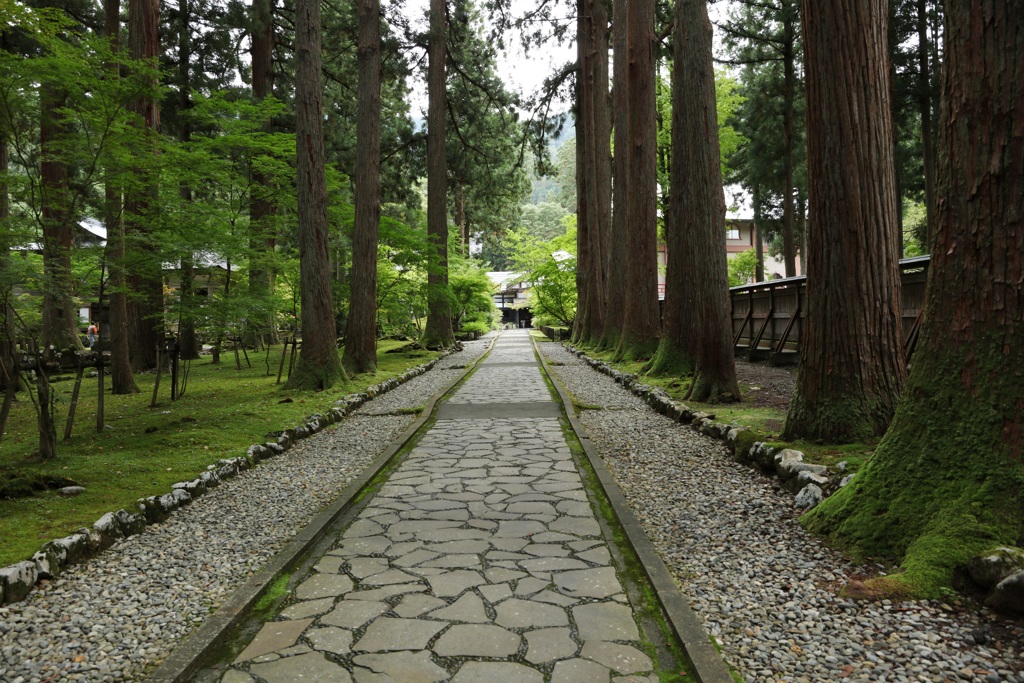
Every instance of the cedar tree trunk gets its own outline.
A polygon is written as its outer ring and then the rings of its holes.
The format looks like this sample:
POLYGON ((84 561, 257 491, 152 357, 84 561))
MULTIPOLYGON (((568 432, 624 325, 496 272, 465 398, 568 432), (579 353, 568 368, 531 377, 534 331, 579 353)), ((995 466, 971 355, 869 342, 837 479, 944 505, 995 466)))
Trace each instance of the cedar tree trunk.
POLYGON ((71 272, 71 258, 72 236, 69 212, 68 168, 60 150, 66 131, 58 110, 62 105, 63 96, 52 86, 44 84, 41 88, 40 101, 40 131, 43 255, 44 277, 42 320, 42 348, 54 347, 59 350, 74 348, 79 350, 83 348, 78 333, 78 315, 72 295, 71 272))
POLYGON ((358 105, 355 189, 355 218, 353 235, 350 308, 346 328, 343 360, 347 369, 355 373, 373 372, 376 367, 376 322, 378 233, 381 209, 380 152, 381 66, 380 0, 357 0, 357 10, 359 31, 357 51, 358 69, 358 105))
POLYGON ((642 359, 652 357, 657 350, 661 324, 657 283, 656 105, 655 100, 654 37, 655 0, 635 0, 627 3, 627 59, 626 72, 629 103, 626 153, 628 157, 627 215, 626 244, 627 277, 625 291, 626 306, 620 343, 616 353, 616 359, 642 359))
POLYGON ((578 252, 577 268, 582 270, 584 288, 578 294, 577 342, 583 344, 598 343, 603 329, 604 303, 604 250, 603 241, 609 216, 610 189, 602 184, 609 182, 608 157, 600 158, 603 150, 608 150, 607 77, 607 14, 600 0, 583 0, 579 3, 578 50, 579 55, 577 141, 582 144, 582 164, 577 164, 577 175, 583 179, 578 201, 586 213, 586 224, 581 232, 578 216, 577 232, 578 252), (583 259, 578 258, 581 247, 585 254, 583 259), (600 140, 602 130, 606 136, 600 140))
POLYGON ((327 200, 321 76, 321 16, 319 0, 296 0, 296 96, 297 184, 302 338, 301 351, 297 365, 288 382, 288 388, 322 390, 347 379, 338 354, 332 296, 327 207, 327 200))
MULTIPOLYGON (((794 176, 794 113, 796 93, 795 63, 796 59, 796 38, 795 34, 796 20, 796 0, 783 0, 783 56, 784 78, 784 180, 785 184, 783 199, 783 247, 786 278, 797 276, 795 260, 796 242, 794 232, 794 200, 793 196, 794 176)), ((804 269, 806 273, 806 263, 804 269)))
MULTIPOLYGON (((158 191, 157 180, 149 169, 143 167, 138 170, 136 185, 129 192, 125 205, 126 277, 128 288, 134 292, 127 305, 132 367, 136 371, 154 368, 156 364, 157 347, 162 343, 163 288, 161 263, 151 245, 151 226, 147 225, 148 219, 152 218, 150 208, 158 191)), ((129 0, 129 55, 136 60, 155 60, 159 53, 159 0, 129 0)), ((139 154, 156 154, 158 150, 159 111, 157 101, 151 97, 141 97, 132 105, 146 131, 150 146, 139 154)), ((154 81, 159 77, 154 63, 152 77, 154 81)))
POLYGON ((936 597, 971 556, 1000 545, 1020 545, 1024 523, 1021 492, 1024 481, 1024 242, 1021 208, 1024 204, 1024 137, 1021 133, 1024 90, 1024 4, 1013 2, 989 3, 978 0, 949 0, 947 4, 937 184, 937 222, 923 326, 904 398, 889 429, 870 460, 851 482, 807 516, 809 526, 868 556, 896 557, 907 572, 874 582, 879 590, 896 588, 936 597))
POLYGON ((810 229, 807 259, 807 317, 801 342, 799 378, 782 439, 808 438, 835 443, 858 441, 885 433, 906 379, 901 314, 896 196, 887 40, 888 13, 886 0, 838 0, 827 4, 806 0, 803 6, 805 48, 807 57, 807 113, 810 229))
POLYGON ((612 196, 612 213, 606 248, 606 260, 607 266, 605 281, 606 289, 603 333, 599 345, 600 349, 615 350, 620 342, 626 304, 625 294, 626 278, 625 250, 627 223, 627 207, 626 190, 628 186, 627 117, 629 106, 626 72, 626 4, 626 0, 614 0, 612 34, 615 82, 612 89, 614 146, 612 196))
MULTIPOLYGON (((265 299, 274 293, 275 275, 273 265, 273 254, 276 243, 274 218, 276 211, 274 200, 274 176, 255 167, 251 172, 253 181, 252 198, 250 206, 250 265, 249 285, 250 291, 256 300, 265 299)), ((252 34, 252 92, 254 100, 261 101, 273 93, 273 66, 274 34, 273 0, 252 0, 253 25, 252 34)), ((276 336, 272 316, 256 322, 255 334, 269 334, 272 342, 276 336)), ((266 132, 272 132, 273 124, 271 120, 266 120, 263 127, 266 132)))
POLYGON ((447 208, 447 165, 445 149, 446 71, 446 21, 447 9, 445 0, 430 0, 428 86, 428 135, 427 140, 428 202, 428 238, 434 251, 428 267, 428 316, 422 340, 428 348, 447 348, 455 342, 452 324, 451 298, 448 289, 448 262, 447 243, 448 239, 447 208))
MULTIPOLYGON (((125 271, 125 240, 121 191, 115 180, 118 171, 109 164, 105 170, 105 191, 104 214, 108 235, 106 250, 106 263, 110 274, 107 287, 109 294, 109 317, 108 344, 104 344, 102 329, 98 346, 101 354, 106 346, 110 353, 111 392, 115 394, 139 393, 139 389, 135 382, 130 360, 130 345, 127 306, 127 287, 125 271)), ((105 33, 115 54, 119 49, 120 37, 120 0, 104 0, 105 33)), ((115 63, 107 71, 108 77, 117 77, 117 67, 115 63)))
POLYGON ((680 0, 676 5, 672 91, 672 111, 671 206, 665 233, 670 242, 665 305, 665 328, 652 371, 695 372, 689 395, 698 402, 736 401, 740 396, 736 378, 729 311, 724 219, 725 209, 721 175, 714 74, 712 59, 712 32, 704 0, 680 0))

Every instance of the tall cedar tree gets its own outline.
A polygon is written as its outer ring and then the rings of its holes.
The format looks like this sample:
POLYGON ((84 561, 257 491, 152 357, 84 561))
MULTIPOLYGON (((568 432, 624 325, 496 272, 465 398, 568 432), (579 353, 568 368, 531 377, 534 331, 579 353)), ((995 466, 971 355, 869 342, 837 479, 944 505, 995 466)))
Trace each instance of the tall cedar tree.
POLYGON ((299 361, 288 383, 289 388, 322 390, 347 379, 337 348, 331 284, 330 252, 329 248, 321 75, 321 16, 319 0, 297 0, 295 48, 296 74, 295 105, 296 113, 298 237, 299 241, 302 342, 299 361))
POLYGON ((372 372, 376 367, 376 340, 377 260, 381 189, 380 168, 381 56, 380 0, 357 0, 358 34, 357 58, 358 62, 358 106, 355 187, 355 217, 353 233, 350 306, 346 327, 343 361, 347 369, 355 373, 372 372))
POLYGON ((786 440, 805 438, 841 443, 883 435, 889 423, 907 376, 902 341, 896 194, 887 43, 888 12, 886 0, 838 0, 829 4, 804 0, 803 21, 807 62, 807 113, 809 201, 811 231, 808 237, 806 324, 800 350, 800 373, 783 435, 786 440))
MULTIPOLYGON (((109 297, 109 319, 107 336, 109 340, 111 389, 113 393, 118 395, 138 393, 130 360, 130 339, 129 334, 127 281, 125 264, 126 252, 121 190, 114 180, 119 170, 109 165, 105 170, 105 191, 104 214, 108 235, 105 258, 109 275, 108 285, 109 297)), ((104 0, 105 34, 111 44, 112 52, 116 54, 119 50, 120 40, 120 0, 104 0)), ((109 78, 117 77, 118 66, 113 63, 107 71, 109 78)), ((101 329, 99 345, 101 352, 105 346, 101 329)))
POLYGON ((579 3, 578 40, 579 64, 577 98, 578 131, 576 144, 581 145, 582 161, 577 167, 577 173, 582 175, 582 183, 578 198, 581 211, 585 211, 585 221, 577 223, 577 267, 583 269, 583 288, 580 292, 574 337, 579 344, 598 343, 604 327, 605 267, 605 253, 610 220, 610 126, 608 94, 608 18, 606 5, 600 0, 583 0, 579 3))
MULTIPOLYGON (((276 243, 274 220, 276 206, 272 199, 274 191, 272 175, 253 168, 252 173, 253 187, 250 208, 250 264, 249 285, 250 291, 257 299, 266 297, 273 293, 275 281, 272 256, 276 243)), ((253 0, 251 8, 252 74, 252 95, 254 100, 261 101, 273 94, 274 73, 273 68, 273 55, 275 43, 275 28, 273 12, 273 0, 253 0)), ((262 320, 257 323, 257 333, 273 336, 275 331, 271 320, 262 320)), ((272 132, 273 122, 269 119, 263 123, 265 132, 272 132)))
POLYGON ((665 327, 653 369, 660 364, 670 371, 695 371, 689 395, 696 401, 727 401, 739 399, 731 335, 725 241, 725 226, 712 47, 712 32, 704 0, 681 0, 676 4, 672 90, 673 105, 670 209, 665 230, 669 253, 665 307, 665 327))
MULTIPOLYGON (((161 264, 150 245, 152 234, 152 210, 158 190, 157 181, 153 173, 140 168, 135 184, 126 198, 125 211, 127 218, 125 226, 126 252, 126 282, 132 293, 128 301, 128 322, 132 368, 137 371, 155 368, 157 348, 162 342, 163 290, 161 264)), ((159 53, 159 0, 129 0, 129 50, 131 59, 155 61, 159 53)), ((139 122, 149 134, 151 148, 142 153, 158 153, 157 136, 160 122, 158 101, 153 97, 144 95, 134 103, 133 109, 139 118, 139 122)), ((158 75, 154 67, 152 78, 157 79, 158 75)))
POLYGON ((72 234, 70 220, 68 165, 61 151, 68 133, 60 110, 64 103, 63 93, 56 85, 43 83, 40 89, 40 152, 44 281, 42 316, 42 342, 44 348, 52 346, 58 349, 83 348, 78 333, 78 314, 72 298, 71 265, 72 234))
POLYGON ((428 315, 422 342, 430 348, 447 348, 455 342, 452 324, 451 298, 448 289, 447 167, 445 147, 446 83, 446 28, 447 8, 445 0, 431 0, 429 23, 427 155, 428 186, 427 199, 428 238, 433 249, 428 270, 428 315))
POLYGON ((626 154, 628 167, 626 193, 627 224, 625 249, 627 266, 626 293, 626 307, 620 341, 615 357, 622 359, 643 359, 652 357, 657 349, 661 325, 657 286, 657 255, 656 122, 654 36, 655 0, 635 0, 627 3, 627 63, 625 71, 629 101, 626 154))
POLYGON ((1024 527, 1020 493, 1024 484, 1024 395, 1024 230, 1020 208, 1024 203, 1024 137, 1021 133, 1024 90, 1024 3, 950 0, 946 3, 944 68, 941 101, 936 233, 921 337, 903 399, 889 429, 870 461, 854 480, 809 514, 809 525, 870 556, 898 556, 905 571, 879 583, 898 582, 923 595, 936 595, 973 554, 1001 545, 1019 545, 1024 527))
MULTIPOLYGON (((612 214, 609 229, 608 247, 606 251, 604 330, 598 346, 602 349, 614 351, 619 345, 626 306, 625 290, 626 282, 626 253, 623 247, 626 243, 627 217, 626 189, 628 181, 627 137, 627 117, 629 109, 629 95, 624 76, 616 78, 612 90, 612 103, 614 144, 612 196, 612 214)), ((615 0, 613 6, 612 40, 614 64, 613 74, 626 75, 626 20, 627 0, 615 0)))

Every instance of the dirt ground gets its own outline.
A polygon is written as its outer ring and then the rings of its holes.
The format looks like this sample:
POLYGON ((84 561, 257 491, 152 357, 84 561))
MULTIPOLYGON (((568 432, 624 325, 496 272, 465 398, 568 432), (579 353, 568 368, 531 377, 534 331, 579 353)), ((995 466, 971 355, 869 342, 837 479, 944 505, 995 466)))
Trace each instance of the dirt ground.
POLYGON ((795 366, 783 367, 771 366, 763 362, 753 363, 737 357, 736 362, 737 377, 741 387, 744 402, 756 407, 770 407, 788 410, 795 386, 795 366))

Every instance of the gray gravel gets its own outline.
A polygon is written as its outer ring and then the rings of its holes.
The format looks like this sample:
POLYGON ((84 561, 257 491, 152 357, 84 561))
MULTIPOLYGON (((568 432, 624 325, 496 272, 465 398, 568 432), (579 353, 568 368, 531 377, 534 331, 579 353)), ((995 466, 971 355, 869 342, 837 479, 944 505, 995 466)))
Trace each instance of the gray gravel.
POLYGON ((773 481, 733 462, 720 443, 655 413, 610 380, 553 343, 540 345, 547 357, 559 363, 554 372, 579 402, 618 409, 582 411, 581 419, 655 545, 706 627, 722 646, 727 660, 748 682, 815 681, 921 681, 1024 682, 1024 630, 1019 622, 1000 621, 986 610, 955 609, 938 601, 857 603, 837 597, 838 589, 852 576, 873 568, 856 567, 799 527, 790 495, 780 491, 773 481))
MULTIPOLYGON (((353 415, 335 426, 301 442, 283 454, 239 475, 139 535, 124 540, 92 560, 69 569, 57 579, 37 589, 23 602, 0 607, 0 681, 15 683, 41 683, 45 681, 132 681, 140 679, 285 544, 325 506, 415 419, 413 415, 353 415)), ((452 370, 433 370, 365 404, 371 412, 387 400, 392 409, 421 405, 453 376, 452 370)), ((485 352, 488 341, 468 343, 465 350, 443 359, 438 368, 450 368, 470 362, 485 352)))
POLYGON ((374 415, 387 414, 423 406, 426 400, 441 390, 461 373, 466 366, 481 357, 490 347, 492 340, 489 336, 473 342, 463 342, 463 351, 443 357, 429 372, 417 377, 412 381, 395 388, 360 407, 354 414, 374 415))

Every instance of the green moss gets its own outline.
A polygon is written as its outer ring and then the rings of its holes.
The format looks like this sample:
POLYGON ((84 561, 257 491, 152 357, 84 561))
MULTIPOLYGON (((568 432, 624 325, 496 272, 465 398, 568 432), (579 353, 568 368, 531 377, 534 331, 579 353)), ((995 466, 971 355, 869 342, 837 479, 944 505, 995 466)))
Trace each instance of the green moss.
POLYGON ((276 606, 288 593, 288 585, 291 575, 288 573, 282 573, 276 577, 257 601, 253 608, 253 612, 257 615, 265 616, 269 617, 276 606))
POLYGON ((686 377, 693 374, 694 364, 691 358, 666 337, 661 340, 654 355, 644 369, 646 375, 654 377, 686 377))
POLYGON ((784 440, 791 441, 802 438, 837 444, 864 441, 879 437, 885 433, 893 414, 893 400, 864 396, 852 396, 806 399, 798 390, 791 403, 782 436, 784 440))
POLYGON ((916 596, 939 597, 971 556, 998 544, 1016 545, 1024 534, 1024 511, 1020 503, 1024 480, 1024 463, 1011 454, 1016 444, 1004 440, 1006 396, 983 397, 962 389, 962 363, 951 362, 945 367, 920 373, 907 389, 907 399, 899 406, 889 431, 855 480, 803 517, 805 525, 813 531, 829 535, 841 547, 858 556, 891 558, 899 561, 902 573, 889 578, 916 596))

